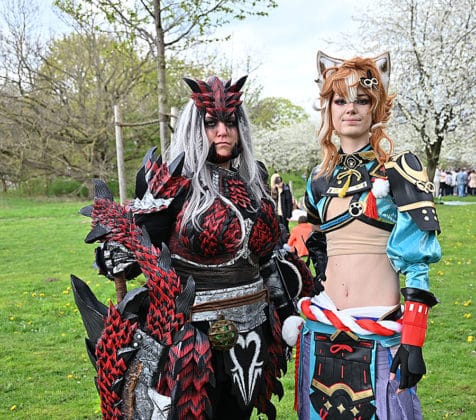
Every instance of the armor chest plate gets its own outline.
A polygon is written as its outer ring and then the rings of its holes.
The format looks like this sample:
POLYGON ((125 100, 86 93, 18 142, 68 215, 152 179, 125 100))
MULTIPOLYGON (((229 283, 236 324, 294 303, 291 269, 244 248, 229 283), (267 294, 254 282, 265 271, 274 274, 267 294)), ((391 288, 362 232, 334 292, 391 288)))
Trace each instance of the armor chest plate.
MULTIPOLYGON (((220 173, 214 181, 219 183, 219 190, 222 196, 216 198, 199 219, 199 230, 190 223, 181 229, 183 213, 187 204, 178 216, 169 244, 172 253, 192 262, 210 265, 219 265, 232 262, 240 257, 246 258, 251 255, 262 256, 272 251, 277 240, 279 232, 278 224, 272 204, 264 199, 258 204, 245 184, 237 175, 226 176, 220 173)), ((224 174, 229 175, 229 170, 224 174)))

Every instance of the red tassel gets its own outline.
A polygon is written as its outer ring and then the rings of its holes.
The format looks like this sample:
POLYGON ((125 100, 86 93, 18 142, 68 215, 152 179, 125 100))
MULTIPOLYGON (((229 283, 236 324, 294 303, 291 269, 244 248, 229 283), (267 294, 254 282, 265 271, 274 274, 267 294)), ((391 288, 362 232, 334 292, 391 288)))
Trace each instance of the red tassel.
POLYGON ((378 219, 378 212, 376 203, 376 199, 371 190, 368 194, 366 202, 366 209, 364 213, 367 217, 374 219, 378 219))
MULTIPOLYGON (((299 369, 300 349, 300 337, 299 337, 296 344, 295 359, 295 373, 294 377, 295 381, 295 388, 294 405, 294 409, 297 413, 298 409, 298 398, 299 386, 298 379, 299 369)), ((298 329, 302 330, 302 326, 298 329)))

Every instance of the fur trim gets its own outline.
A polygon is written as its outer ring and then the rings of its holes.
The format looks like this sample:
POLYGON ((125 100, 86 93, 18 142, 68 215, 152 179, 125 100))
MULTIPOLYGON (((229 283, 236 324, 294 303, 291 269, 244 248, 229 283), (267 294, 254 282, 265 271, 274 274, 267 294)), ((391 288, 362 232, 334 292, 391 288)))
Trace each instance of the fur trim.
POLYGON ((389 194, 390 186, 389 188, 389 183, 387 179, 376 178, 373 184, 372 188, 372 192, 376 198, 381 198, 385 197, 389 194))
POLYGON ((289 346, 293 347, 296 345, 300 330, 301 327, 304 322, 303 318, 299 316, 291 315, 283 321, 282 330, 282 336, 284 340, 289 346))

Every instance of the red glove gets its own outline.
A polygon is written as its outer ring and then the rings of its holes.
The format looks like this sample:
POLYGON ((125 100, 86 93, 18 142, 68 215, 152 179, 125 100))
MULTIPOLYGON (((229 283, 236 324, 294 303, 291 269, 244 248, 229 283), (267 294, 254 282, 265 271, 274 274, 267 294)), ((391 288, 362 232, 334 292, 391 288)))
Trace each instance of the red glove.
POLYGON ((405 306, 402 329, 401 344, 393 360, 390 370, 392 374, 396 373, 398 367, 400 367, 400 389, 410 388, 416 385, 426 371, 426 367, 423 359, 422 350, 426 334, 428 314, 430 308, 439 302, 432 293, 420 289, 412 288, 405 288, 401 290, 405 300, 405 306))

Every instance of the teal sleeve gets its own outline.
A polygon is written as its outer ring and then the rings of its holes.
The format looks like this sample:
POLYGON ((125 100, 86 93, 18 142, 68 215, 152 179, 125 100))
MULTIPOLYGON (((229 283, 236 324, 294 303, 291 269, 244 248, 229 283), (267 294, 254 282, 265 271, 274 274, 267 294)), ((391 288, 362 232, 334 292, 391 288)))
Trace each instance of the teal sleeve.
POLYGON ((405 212, 399 212, 396 223, 389 238, 387 246, 387 253, 394 268, 398 272, 400 272, 406 276, 405 282, 406 286, 425 290, 429 291, 429 264, 434 263, 439 261, 441 257, 441 249, 435 232, 422 231, 416 225, 409 214, 405 212))
POLYGON ((315 198, 313 193, 312 190, 312 178, 313 174, 308 178, 307 182, 305 194, 307 203, 311 206, 313 210, 317 212, 318 208, 317 207, 317 203, 315 202, 315 198))
POLYGON ((319 201, 321 197, 316 197, 313 188, 313 175, 312 173, 308 180, 304 200, 304 206, 307 213, 308 219, 309 222, 315 225, 319 225, 322 224, 318 206, 319 206, 319 201))

